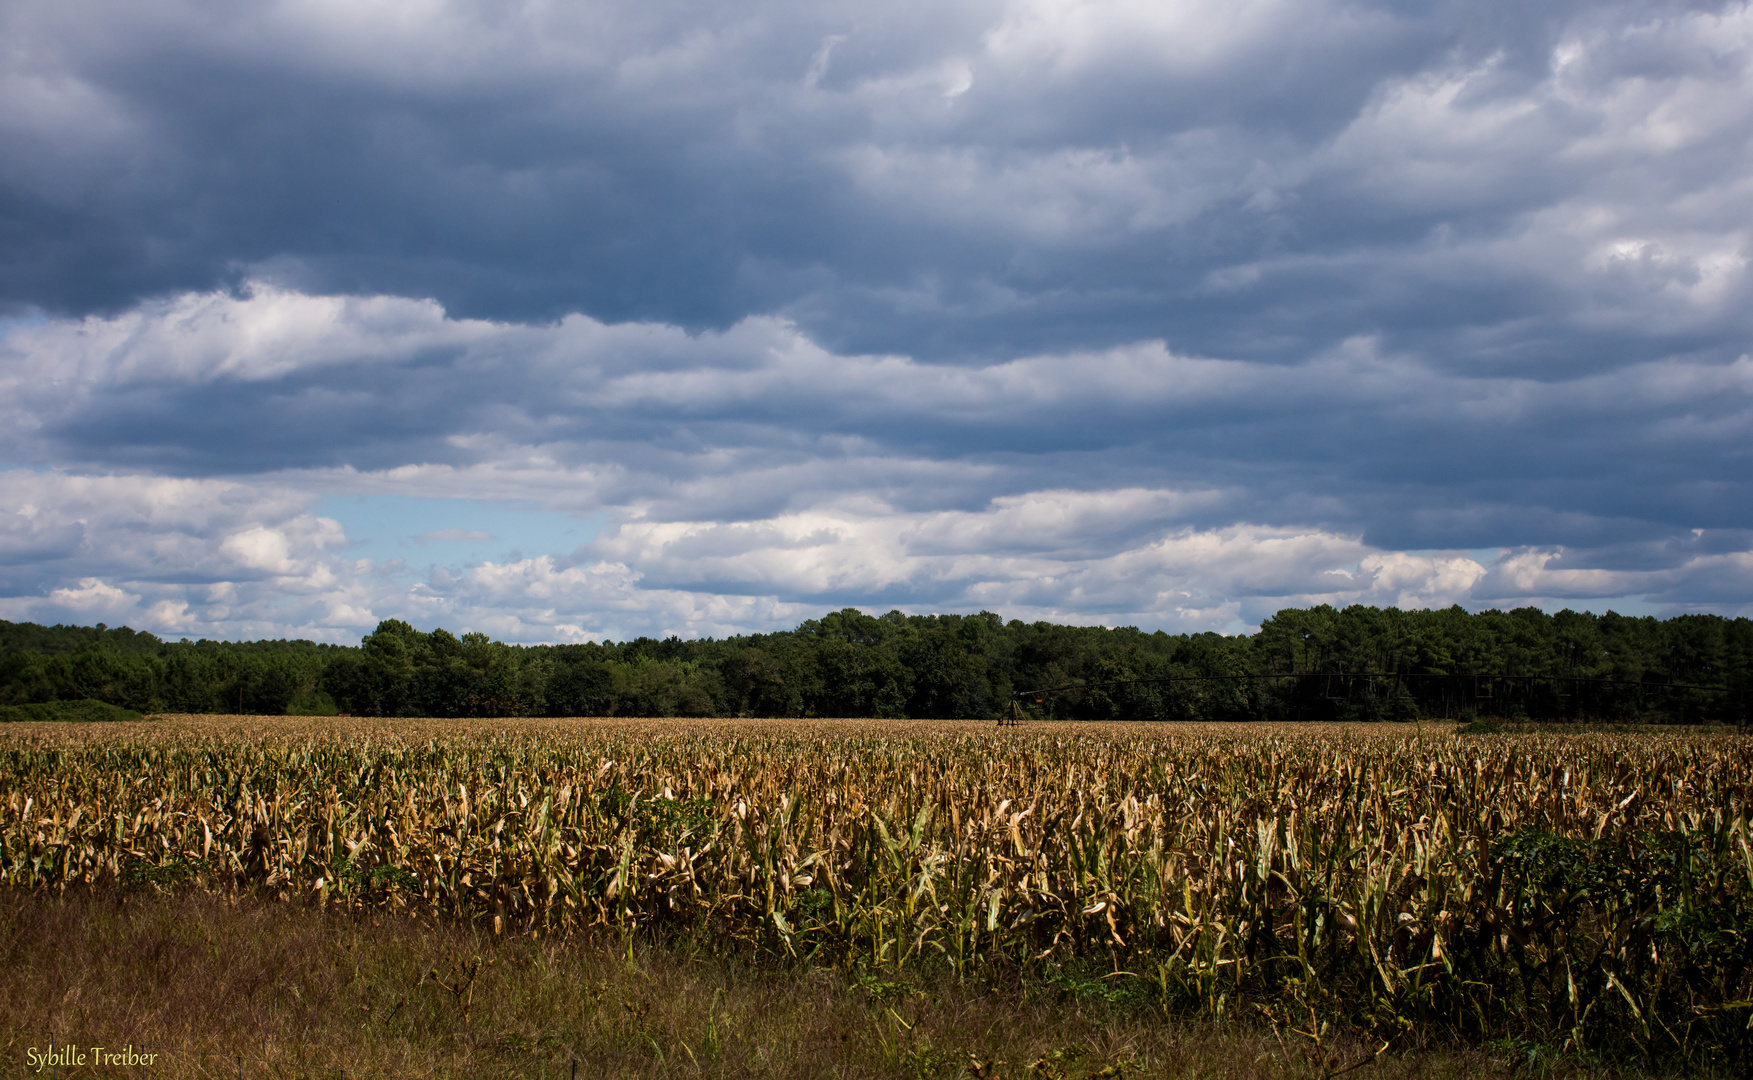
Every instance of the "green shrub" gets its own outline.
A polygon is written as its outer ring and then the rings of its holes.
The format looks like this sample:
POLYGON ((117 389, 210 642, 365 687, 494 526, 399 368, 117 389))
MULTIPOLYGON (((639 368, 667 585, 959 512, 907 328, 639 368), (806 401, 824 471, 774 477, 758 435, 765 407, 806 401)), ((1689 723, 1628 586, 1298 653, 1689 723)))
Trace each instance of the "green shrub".
POLYGON ((287 716, 307 716, 330 717, 338 715, 339 710, 333 699, 326 691, 319 690, 309 697, 289 703, 284 710, 287 716))
POLYGON ((142 719, 140 713, 94 699, 75 701, 58 701, 46 703, 9 706, 0 706, 0 722, 40 721, 95 722, 138 721, 142 719))

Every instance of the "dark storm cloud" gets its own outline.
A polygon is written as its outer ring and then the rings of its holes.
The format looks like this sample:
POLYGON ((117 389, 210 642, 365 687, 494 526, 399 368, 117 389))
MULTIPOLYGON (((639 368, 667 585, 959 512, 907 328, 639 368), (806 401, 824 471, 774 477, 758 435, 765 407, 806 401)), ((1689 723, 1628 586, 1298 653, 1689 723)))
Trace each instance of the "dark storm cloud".
POLYGON ((302 0, 246 11, 196 0, 82 1, 0 9, 0 311, 27 317, 0 329, 0 458, 51 472, 0 477, 35 509, 0 520, 0 594, 72 615, 150 609, 163 627, 271 626, 278 595, 307 596, 299 618, 333 636, 383 610, 467 611, 530 635, 584 636, 587 609, 664 630, 788 619, 814 602, 904 602, 1233 627, 1276 602, 1490 603, 1639 594, 1675 610, 1746 603, 1753 577, 1753 281, 1747 269, 1753 190, 1753 13, 1747 5, 998 0, 956 3, 328 4, 302 0), (435 575, 412 591, 345 559, 340 524, 311 514, 316 496, 344 490, 527 502, 611 523, 585 549, 435 575), (148 473, 152 498, 99 506, 148 473), (86 495, 53 494, 75 472, 86 495))
POLYGON ((0 298, 56 311, 118 310, 154 293, 209 288, 266 272, 305 290, 435 296, 455 315, 524 320, 568 314, 722 327, 752 313, 787 312, 829 348, 942 358, 1098 347, 1158 336, 1193 354, 1295 360, 1361 331, 1437 356, 1476 358, 1483 335, 1500 363, 1573 364, 1717 347, 1747 329, 1740 313, 1673 326, 1577 326, 1605 287, 1490 249, 1526 233, 1528 217, 1580 198, 1674 206, 1746 166, 1744 115, 1652 164, 1619 146, 1580 147, 1616 135, 1601 102, 1629 82, 1736 79, 1745 61, 1671 29, 1682 7, 1505 4, 998 5, 581 5, 562 13, 514 13, 468 4, 417 5, 407 22, 296 4, 247 16, 176 3, 15 7, 7 17, 13 72, 0 190, 0 298), (1568 37, 1593 45, 1565 91, 1554 86, 1553 51, 1568 37))

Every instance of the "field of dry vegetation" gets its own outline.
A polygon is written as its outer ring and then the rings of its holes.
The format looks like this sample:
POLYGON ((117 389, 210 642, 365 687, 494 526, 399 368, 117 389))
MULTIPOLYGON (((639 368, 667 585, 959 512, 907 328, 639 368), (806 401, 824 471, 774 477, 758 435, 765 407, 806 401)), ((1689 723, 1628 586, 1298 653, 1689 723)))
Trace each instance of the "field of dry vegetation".
POLYGON ((985 725, 886 721, 460 721, 162 717, 139 725, 9 725, 0 736, 0 882, 9 897, 5 945, 24 1018, 6 1032, 8 1063, 55 1025, 89 1022, 98 991, 42 967, 41 950, 101 923, 112 941, 133 941, 177 909, 213 943, 294 914, 334 936, 381 924, 367 951, 414 939, 394 977, 326 992, 373 1047, 377 1069, 429 1075, 558 1075, 598 1037, 625 1056, 595 1062, 606 1075, 790 1075, 772 1047, 797 1044, 785 1061, 844 1075, 958 1076, 1194 1075, 1211 1064, 1280 1077, 1398 1069, 1432 1047, 1474 1072, 1489 1060, 1733 1075, 1753 1059, 1753 858, 1748 829, 1753 743, 1738 735, 1697 732, 1457 736, 1447 727, 985 725), (745 990, 830 986, 813 1017, 865 1017, 761 1034, 746 1004, 704 991, 695 963, 743 972, 745 990), (547 973, 612 946, 620 975, 573 973, 563 1018, 498 1003, 521 956, 547 973), (1218 1030, 1246 1047, 1247 1065, 1185 1048, 1218 1030), (678 987, 657 996, 624 985, 630 969, 678 987), (443 1030, 447 1066, 426 1052, 443 1030))

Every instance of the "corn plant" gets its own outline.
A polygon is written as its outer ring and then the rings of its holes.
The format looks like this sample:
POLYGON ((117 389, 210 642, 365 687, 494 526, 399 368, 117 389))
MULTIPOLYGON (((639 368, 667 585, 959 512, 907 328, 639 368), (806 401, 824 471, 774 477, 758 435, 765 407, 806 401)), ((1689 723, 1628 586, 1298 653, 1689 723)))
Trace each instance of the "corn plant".
POLYGON ((19 889, 86 887, 247 890, 325 905, 478 921, 499 931, 565 935, 595 928, 722 943, 892 980, 921 967, 978 979, 1000 971, 1192 1015, 1254 1014, 1319 1048, 1334 1030, 1365 1033, 1383 1047, 1432 1035, 1533 1040, 1556 1047, 1703 1060, 1745 1060, 1753 1014, 1753 858, 1747 827, 1753 746, 1734 735, 1514 735, 1483 740, 1381 727, 984 726, 898 722, 240 721, 188 719, 129 726, 19 725, 0 746, 0 881, 19 889))

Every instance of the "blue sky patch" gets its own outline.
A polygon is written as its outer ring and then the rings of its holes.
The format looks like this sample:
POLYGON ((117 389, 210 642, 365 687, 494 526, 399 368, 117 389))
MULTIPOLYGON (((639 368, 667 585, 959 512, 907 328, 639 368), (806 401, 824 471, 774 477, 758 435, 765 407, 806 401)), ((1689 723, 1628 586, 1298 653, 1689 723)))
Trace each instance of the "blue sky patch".
POLYGON ((433 566, 464 566, 486 561, 507 562, 546 555, 564 558, 594 538, 603 526, 602 517, 580 519, 530 506, 465 499, 423 498, 386 494, 324 496, 315 512, 340 521, 350 542, 345 554, 382 561, 404 559, 412 571, 433 566))

